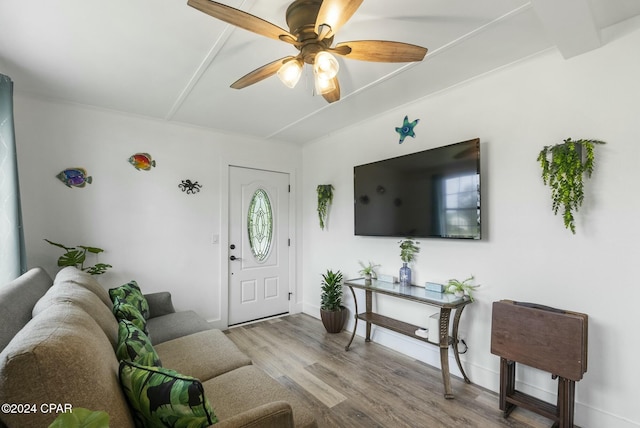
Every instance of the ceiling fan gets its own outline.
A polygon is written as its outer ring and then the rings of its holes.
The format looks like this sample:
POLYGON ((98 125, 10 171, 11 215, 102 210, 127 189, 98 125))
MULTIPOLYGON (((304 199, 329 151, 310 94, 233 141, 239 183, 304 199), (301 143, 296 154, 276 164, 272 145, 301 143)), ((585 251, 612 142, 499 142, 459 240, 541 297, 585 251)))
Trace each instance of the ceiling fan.
POLYGON ((339 43, 332 47, 335 34, 352 16, 364 0, 294 0, 287 9, 285 18, 290 31, 243 11, 211 0, 188 0, 188 5, 222 21, 269 38, 283 41, 292 45, 300 51, 298 55, 281 58, 256 69, 234 82, 231 87, 237 89, 242 89, 276 74, 286 86, 293 88, 300 78, 305 63, 313 66, 316 93, 321 94, 330 103, 340 100, 340 88, 337 76, 339 64, 333 54, 349 59, 378 62, 415 62, 423 60, 427 52, 427 48, 401 42, 374 40, 363 40, 339 43))

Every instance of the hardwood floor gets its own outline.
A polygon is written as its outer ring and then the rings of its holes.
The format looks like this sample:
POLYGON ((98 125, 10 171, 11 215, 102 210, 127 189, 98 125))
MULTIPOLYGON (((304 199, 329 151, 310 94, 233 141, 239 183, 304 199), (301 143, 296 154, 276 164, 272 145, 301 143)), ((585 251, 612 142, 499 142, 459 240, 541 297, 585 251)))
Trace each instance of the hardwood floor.
POLYGON ((498 395, 474 385, 465 384, 461 379, 451 376, 455 399, 447 401, 443 395, 442 377, 439 370, 376 343, 366 343, 357 335, 348 353, 344 349, 351 333, 328 334, 319 320, 302 313, 233 328, 227 331, 228 337, 260 367, 282 384, 306 400, 314 412, 320 427, 395 427, 432 427, 436 428, 485 427, 541 428, 551 426, 551 421, 526 410, 516 408, 509 418, 504 419, 498 407, 498 395))

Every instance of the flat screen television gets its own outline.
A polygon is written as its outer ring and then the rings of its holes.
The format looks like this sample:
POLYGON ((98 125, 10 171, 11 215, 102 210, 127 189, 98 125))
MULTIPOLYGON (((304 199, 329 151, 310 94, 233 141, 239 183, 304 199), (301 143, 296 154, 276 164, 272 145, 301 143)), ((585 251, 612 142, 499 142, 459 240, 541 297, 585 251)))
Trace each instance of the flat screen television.
POLYGON ((355 235, 430 238, 481 239, 480 150, 480 139, 474 139, 372 163, 354 166, 355 235))

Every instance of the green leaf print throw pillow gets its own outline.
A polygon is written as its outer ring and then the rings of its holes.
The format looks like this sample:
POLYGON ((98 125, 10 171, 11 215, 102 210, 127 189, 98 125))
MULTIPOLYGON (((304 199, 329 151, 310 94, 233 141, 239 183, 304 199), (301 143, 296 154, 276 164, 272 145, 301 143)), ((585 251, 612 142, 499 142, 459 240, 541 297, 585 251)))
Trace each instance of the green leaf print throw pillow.
POLYGON ((146 334, 129 320, 119 320, 118 344, 116 351, 116 355, 119 360, 125 360, 134 362, 146 366, 160 366, 162 365, 159 357, 146 334))
POLYGON ((109 294, 112 301, 115 304, 117 300, 123 301, 136 307, 145 320, 149 319, 150 311, 148 303, 136 281, 133 280, 128 283, 116 288, 109 289, 109 294))
POLYGON ((121 385, 129 403, 134 412, 134 419, 138 427, 181 427, 198 428, 205 427, 219 422, 204 394, 204 389, 201 382, 196 378, 182 375, 172 370, 159 367, 147 367, 127 361, 121 361, 119 371, 121 385))
POLYGON ((113 313, 118 321, 123 320, 128 320, 132 322, 132 323, 146 334, 148 334, 147 326, 146 325, 146 321, 142 315, 136 307, 121 300, 117 299, 113 306, 113 313))

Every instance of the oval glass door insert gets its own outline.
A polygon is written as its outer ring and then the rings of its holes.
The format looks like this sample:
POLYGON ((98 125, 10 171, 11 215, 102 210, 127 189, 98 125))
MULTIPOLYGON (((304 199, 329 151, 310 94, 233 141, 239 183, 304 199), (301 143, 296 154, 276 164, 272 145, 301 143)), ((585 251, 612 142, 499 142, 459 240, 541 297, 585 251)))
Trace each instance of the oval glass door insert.
POLYGON ((264 261, 267 257, 271 248, 273 232, 273 215, 270 201, 267 193, 262 189, 257 189, 253 195, 248 210, 248 232, 250 247, 255 258, 259 262, 264 261))

